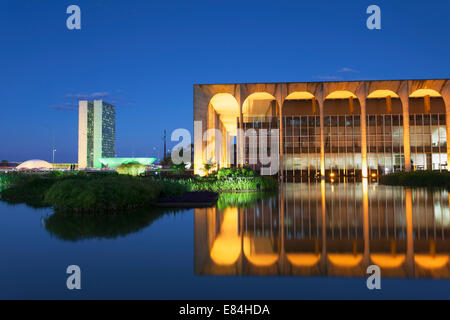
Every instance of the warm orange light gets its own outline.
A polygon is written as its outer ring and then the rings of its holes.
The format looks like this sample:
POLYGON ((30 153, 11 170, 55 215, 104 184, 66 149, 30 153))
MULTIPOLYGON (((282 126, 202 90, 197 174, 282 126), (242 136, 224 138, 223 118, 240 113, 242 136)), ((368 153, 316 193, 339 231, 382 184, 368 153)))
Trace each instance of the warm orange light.
POLYGON ((376 177, 378 175, 376 173, 372 173, 371 175, 372 177, 376 177))
POLYGON ((239 224, 238 217, 238 212, 237 208, 229 208, 224 211, 223 220, 220 229, 220 231, 212 246, 210 253, 211 259, 218 265, 233 265, 238 259, 241 252, 241 242, 239 234, 238 225, 239 224))
POLYGON ((441 94, 438 92, 432 89, 419 89, 415 91, 409 96, 412 98, 417 98, 424 97, 428 95, 431 97, 441 97, 441 94))
POLYGON ((325 98, 328 99, 347 99, 351 97, 353 98, 357 98, 357 96, 351 92, 347 91, 334 91, 325 98))
POLYGON ((335 177, 335 175, 332 171, 332 173, 330 173, 330 177, 335 177))
POLYGON ((376 90, 367 96, 368 99, 375 98, 384 98, 388 97, 395 98, 399 98, 399 96, 394 92, 390 90, 376 90))

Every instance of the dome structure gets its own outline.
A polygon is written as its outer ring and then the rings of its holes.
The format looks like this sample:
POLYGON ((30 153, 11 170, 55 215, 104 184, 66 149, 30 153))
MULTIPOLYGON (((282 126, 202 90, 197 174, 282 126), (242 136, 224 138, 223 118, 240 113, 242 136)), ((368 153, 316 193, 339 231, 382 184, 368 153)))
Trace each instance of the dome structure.
POLYGON ((35 160, 29 160, 22 163, 15 168, 18 170, 23 170, 42 169, 53 169, 53 165, 43 160, 39 160, 33 159, 35 160))

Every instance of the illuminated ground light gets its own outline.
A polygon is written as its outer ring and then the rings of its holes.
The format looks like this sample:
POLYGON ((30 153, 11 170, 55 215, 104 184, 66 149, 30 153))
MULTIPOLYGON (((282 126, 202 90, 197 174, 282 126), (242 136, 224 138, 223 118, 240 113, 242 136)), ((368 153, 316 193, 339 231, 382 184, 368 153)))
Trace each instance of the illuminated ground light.
POLYGON ((101 164, 105 167, 111 168, 115 168, 123 164, 134 163, 140 163, 140 164, 148 166, 152 164, 156 161, 156 158, 100 158, 99 160, 101 164))

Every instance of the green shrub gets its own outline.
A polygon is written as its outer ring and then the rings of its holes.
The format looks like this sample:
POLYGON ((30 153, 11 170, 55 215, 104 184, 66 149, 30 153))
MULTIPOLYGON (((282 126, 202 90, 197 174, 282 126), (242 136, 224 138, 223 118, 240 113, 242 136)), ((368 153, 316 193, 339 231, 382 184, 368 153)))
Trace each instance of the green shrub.
POLYGON ((159 198, 160 186, 141 179, 124 176, 118 176, 116 177, 106 177, 89 179, 64 179, 54 184, 47 192, 45 196, 45 201, 53 206, 57 210, 63 211, 88 212, 102 211, 103 212, 114 211, 149 206, 159 198))
POLYGON ((28 173, 19 172, 11 171, 9 172, 4 172, 0 173, 0 184, 15 184, 27 181, 28 180, 40 175, 28 173))
POLYGON ((38 175, 29 175, 23 179, 17 180, 18 182, 13 185, 9 186, 0 192, 0 198, 1 200, 11 204, 15 204, 24 203, 30 206, 35 208, 44 207, 48 206, 44 197, 47 190, 58 180, 55 178, 38 175))
POLYGON ((256 175, 254 171, 252 169, 245 167, 241 168, 224 168, 220 169, 217 173, 217 179, 233 178, 248 177, 252 177, 256 175))
POLYGON ((116 168, 117 173, 124 175, 126 175, 137 176, 145 173, 146 171, 146 166, 141 164, 137 162, 132 162, 128 163, 122 164, 116 168))
POLYGON ((225 192, 220 194, 217 202, 217 206, 219 210, 223 210, 229 207, 247 208, 252 206, 260 200, 267 199, 276 195, 276 192, 259 192, 241 193, 237 193, 225 192))
POLYGON ((160 198, 178 194, 182 194, 190 189, 189 182, 170 180, 159 180, 121 175, 115 176, 91 177, 76 177, 61 179, 48 190, 45 195, 45 202, 53 206, 58 211, 83 212, 110 212, 123 211, 135 208, 147 207, 152 205, 160 198))
POLYGON ((186 170, 186 164, 182 162, 183 163, 177 164, 171 164, 170 168, 171 168, 173 173, 180 174, 184 174, 186 170))
POLYGON ((77 241, 89 239, 112 239, 130 234, 139 231, 148 226, 168 212, 156 209, 141 209, 122 212, 117 212, 105 214, 100 213, 86 214, 79 214, 68 212, 57 212, 45 218, 45 228, 51 235, 63 240, 70 241, 77 241))
POLYGON ((197 191, 202 191, 204 190, 217 192, 236 191, 249 191, 276 190, 278 186, 278 182, 274 178, 262 176, 257 177, 246 178, 242 178, 214 179, 201 179, 189 181, 192 185, 192 190, 197 191))
POLYGON ((444 171, 445 172, 433 171, 416 171, 412 172, 399 172, 386 175, 380 177, 380 184, 391 185, 405 186, 418 187, 435 187, 450 188, 450 172, 444 171))
POLYGON ((151 181, 158 186, 159 190, 159 198, 170 197, 168 196, 176 195, 180 195, 186 192, 191 191, 192 191, 192 184, 189 182, 191 181, 183 180, 159 179, 161 180, 155 180, 151 181))

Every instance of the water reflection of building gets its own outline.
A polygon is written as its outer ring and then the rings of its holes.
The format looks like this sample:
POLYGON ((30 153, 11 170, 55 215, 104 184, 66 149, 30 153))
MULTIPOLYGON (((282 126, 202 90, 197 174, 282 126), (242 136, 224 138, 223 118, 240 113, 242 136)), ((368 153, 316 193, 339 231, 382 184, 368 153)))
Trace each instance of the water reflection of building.
POLYGON ((361 184, 286 184, 278 196, 257 202, 252 208, 229 208, 222 211, 215 208, 195 209, 195 274, 228 275, 276 275, 329 276, 366 276, 366 270, 369 265, 375 264, 381 267, 383 276, 400 277, 450 277, 450 233, 449 196, 447 191, 436 191, 415 190, 383 186, 369 185, 365 181, 361 184))

